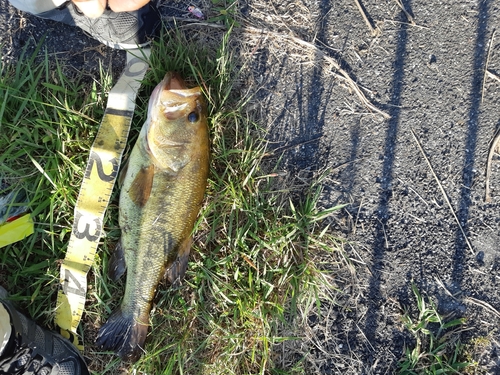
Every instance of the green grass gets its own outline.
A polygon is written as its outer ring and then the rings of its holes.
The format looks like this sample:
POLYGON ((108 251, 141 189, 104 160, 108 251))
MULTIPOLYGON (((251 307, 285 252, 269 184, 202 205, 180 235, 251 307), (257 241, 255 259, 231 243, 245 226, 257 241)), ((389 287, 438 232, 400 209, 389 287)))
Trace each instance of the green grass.
POLYGON ((416 299, 418 312, 417 316, 412 318, 410 312, 406 311, 402 318, 404 325, 411 333, 415 337, 416 344, 413 349, 406 348, 405 353, 405 357, 399 364, 400 369, 398 373, 401 375, 413 375, 462 374, 476 366, 474 362, 466 360, 465 345, 461 344, 458 339, 458 335, 465 322, 462 318, 446 321, 444 316, 440 315, 434 303, 430 299, 427 303, 425 298, 422 296, 415 285, 413 283, 412 290, 416 299))
MULTIPOLYGON (((62 258, 69 236, 72 212, 91 140, 95 133, 99 123, 97 119, 102 116, 103 110, 96 102, 91 101, 91 89, 80 79, 67 79, 58 63, 49 64, 49 56, 42 54, 35 60, 38 50, 30 57, 22 57, 16 67, 1 65, 0 96, 4 99, 0 111, 0 167, 0 175, 6 177, 13 187, 24 187, 28 193, 32 215, 35 222, 35 234, 23 241, 1 250, 2 271, 0 277, 1 282, 7 286, 14 299, 26 303, 30 313, 35 319, 47 314, 47 308, 52 305, 53 292, 56 288, 56 281, 58 266, 57 261, 62 258)), ((98 94, 95 86, 94 97, 98 94)), ((108 88, 98 87, 102 91, 108 88)))
POLYGON ((208 21, 211 22, 221 22, 227 26, 240 26, 237 20, 238 16, 237 0, 211 0, 212 6, 211 11, 215 13, 215 16, 210 18, 208 21))
MULTIPOLYGON (((147 100, 153 88, 168 70, 177 70, 190 84, 202 86, 209 103, 209 124, 212 147, 211 168, 205 202, 198 221, 188 270, 182 285, 176 291, 161 284, 151 318, 151 326, 146 343, 146 354, 133 367, 138 373, 157 374, 271 374, 302 373, 300 361, 287 368, 280 365, 276 346, 287 340, 299 340, 300 336, 288 336, 279 328, 292 320, 300 305, 319 308, 323 289, 330 289, 328 273, 319 258, 331 262, 338 258, 335 240, 322 222, 339 208, 319 211, 320 184, 314 184, 297 200, 292 200, 289 191, 294 190, 273 171, 280 166, 265 158, 269 156, 264 132, 244 110, 249 97, 242 97, 233 83, 238 82, 238 72, 229 39, 230 32, 214 33, 209 39, 201 32, 180 33, 172 31, 153 47, 150 66, 137 101, 137 109, 129 141, 129 151, 146 116, 147 100)), ((41 61, 26 57, 16 67, 2 66, 0 89, 5 99, 1 107, 0 149, 5 150, 0 156, 0 174, 8 176, 12 183, 27 190, 36 231, 31 237, 2 249, 0 282, 32 317, 52 328, 60 262, 64 255, 70 235, 74 208, 92 140, 95 136, 105 107, 106 92, 111 88, 110 77, 103 72, 94 83, 66 77, 61 67, 46 55, 41 61)), ((119 237, 117 199, 119 192, 116 188, 105 218, 105 233, 89 276, 86 310, 80 328, 91 370, 96 374, 117 374, 124 365, 112 355, 98 352, 93 343, 98 329, 121 299, 124 283, 111 283, 106 274, 108 259, 119 237)))

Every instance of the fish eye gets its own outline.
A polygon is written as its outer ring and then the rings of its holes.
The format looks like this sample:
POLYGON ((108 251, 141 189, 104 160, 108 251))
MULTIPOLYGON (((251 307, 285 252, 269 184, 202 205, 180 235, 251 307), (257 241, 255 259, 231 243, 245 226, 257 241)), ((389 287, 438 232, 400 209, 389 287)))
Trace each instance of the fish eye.
POLYGON ((189 122, 194 123, 198 121, 199 117, 198 113, 194 112, 190 112, 192 113, 189 113, 188 117, 187 117, 189 122))

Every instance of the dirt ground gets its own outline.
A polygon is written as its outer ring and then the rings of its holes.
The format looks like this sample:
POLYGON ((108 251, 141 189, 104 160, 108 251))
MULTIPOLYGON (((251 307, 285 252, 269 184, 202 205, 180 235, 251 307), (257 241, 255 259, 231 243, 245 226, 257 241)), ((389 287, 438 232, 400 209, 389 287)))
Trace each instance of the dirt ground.
MULTIPOLYGON (((337 286, 344 292, 335 303, 323 303, 321 315, 310 314, 306 329, 308 338, 286 348, 285 363, 306 355, 304 366, 309 374, 394 374, 405 347, 414 343, 401 324, 401 306, 416 305, 411 290, 412 281, 438 305, 439 311, 452 317, 467 317, 466 330, 461 335, 461 340, 469 344, 478 338, 486 338, 486 344, 473 353, 488 374, 500 374, 500 159, 498 153, 492 158, 491 202, 485 202, 486 166, 490 144, 500 129, 500 79, 500 34, 491 40, 500 25, 500 3, 486 0, 404 0, 362 0, 362 6, 374 30, 370 30, 354 0, 284 0, 278 1, 240 0, 237 4, 244 20, 236 34, 243 48, 238 52, 247 64, 244 71, 244 90, 253 93, 252 110, 260 115, 261 123, 269 132, 270 145, 283 157, 278 169, 299 185, 325 171, 323 205, 328 207, 341 203, 349 204, 333 221, 332 230, 348 240, 344 247, 357 272, 338 279, 337 286), (374 107, 362 102, 356 87, 374 107)), ((0 0, 0 31, 3 62, 15 61, 24 45, 45 35, 48 51, 70 61, 71 65, 91 76, 97 73, 99 59, 106 68, 121 72, 125 54, 102 47, 78 30, 23 14, 8 6, 7 0, 0 0), (73 43, 62 43, 69 36, 73 43)), ((181 1, 161 1, 164 15, 183 16, 188 3, 181 1)), ((193 2, 202 7, 209 2, 193 2)))

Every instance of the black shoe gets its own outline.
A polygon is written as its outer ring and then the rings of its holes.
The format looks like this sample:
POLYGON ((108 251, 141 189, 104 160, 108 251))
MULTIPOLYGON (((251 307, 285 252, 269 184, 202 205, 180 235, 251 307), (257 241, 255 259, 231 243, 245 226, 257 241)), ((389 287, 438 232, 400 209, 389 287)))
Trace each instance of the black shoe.
POLYGON ((0 358, 0 374, 48 375, 90 375, 84 360, 77 349, 67 340, 58 334, 42 328, 33 321, 27 318, 15 309, 8 301, 2 300, 0 304, 9 312, 12 329, 12 334, 9 342, 3 352, 0 358))
POLYGON ((86 16, 80 11, 74 3, 70 2, 66 2, 58 8, 35 15, 38 17, 52 20, 79 27, 93 38, 110 47, 117 49, 132 49, 147 46, 150 42, 150 38, 157 36, 160 30, 161 22, 160 15, 155 5, 151 2, 147 4, 138 10, 129 12, 114 12, 108 9, 99 17, 94 19, 86 16))

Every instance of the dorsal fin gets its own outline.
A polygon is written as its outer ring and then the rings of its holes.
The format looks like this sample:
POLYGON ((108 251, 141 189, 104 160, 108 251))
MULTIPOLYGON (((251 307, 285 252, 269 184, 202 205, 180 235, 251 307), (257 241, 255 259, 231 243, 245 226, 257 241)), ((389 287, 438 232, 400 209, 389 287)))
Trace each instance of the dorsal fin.
POLYGON ((124 180, 128 169, 130 157, 127 157, 119 173, 117 181, 118 185, 118 186, 120 189, 123 185, 124 180))
POLYGON ((116 281, 124 274, 126 270, 126 266, 124 254, 124 250, 122 246, 121 239, 120 239, 115 248, 109 260, 108 269, 108 276, 111 280, 116 281))

